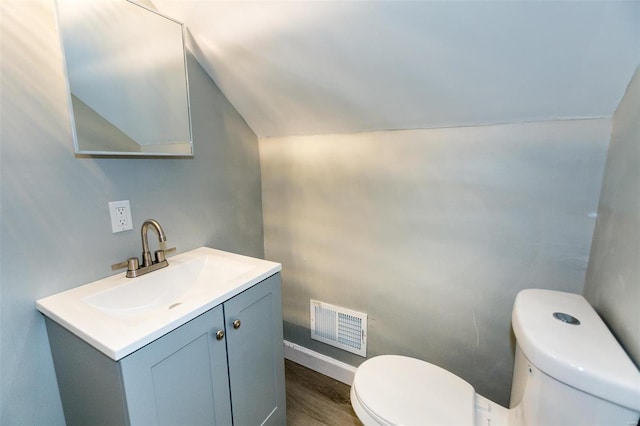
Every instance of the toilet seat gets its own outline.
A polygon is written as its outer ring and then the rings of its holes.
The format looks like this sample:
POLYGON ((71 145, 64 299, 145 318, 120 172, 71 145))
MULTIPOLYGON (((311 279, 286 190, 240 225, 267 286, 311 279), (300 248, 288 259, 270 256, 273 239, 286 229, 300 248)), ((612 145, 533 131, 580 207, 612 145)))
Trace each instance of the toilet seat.
POLYGON ((475 390, 469 383, 449 372, 432 364, 408 357, 393 355, 384 355, 369 359, 358 367, 352 384, 351 397, 354 408, 359 416, 368 417, 375 423, 383 425, 474 425, 475 390))

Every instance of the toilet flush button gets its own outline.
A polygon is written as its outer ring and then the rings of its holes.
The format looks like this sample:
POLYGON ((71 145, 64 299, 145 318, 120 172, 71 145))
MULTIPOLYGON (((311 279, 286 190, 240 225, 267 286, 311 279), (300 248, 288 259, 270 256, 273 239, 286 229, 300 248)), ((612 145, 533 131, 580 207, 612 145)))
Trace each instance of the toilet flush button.
POLYGON ((580 325, 580 321, 576 318, 573 316, 569 314, 557 312, 555 312, 554 314, 553 312, 553 317, 559 320, 568 324, 575 325, 580 325))

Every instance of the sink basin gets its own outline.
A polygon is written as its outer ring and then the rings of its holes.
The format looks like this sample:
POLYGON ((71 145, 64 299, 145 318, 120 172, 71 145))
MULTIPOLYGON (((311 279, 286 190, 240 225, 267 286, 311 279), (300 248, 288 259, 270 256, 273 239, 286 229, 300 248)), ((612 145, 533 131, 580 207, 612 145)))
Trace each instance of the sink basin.
POLYGON ((250 264, 205 255, 178 263, 172 263, 167 267, 137 278, 125 278, 123 283, 85 298, 82 300, 89 305, 116 315, 132 316, 160 308, 172 309, 195 295, 189 295, 196 289, 203 286, 207 289, 211 282, 227 281, 253 268, 250 264))
POLYGON ((281 264, 203 247, 169 258, 169 266, 136 278, 126 278, 124 273, 119 274, 41 299, 36 302, 37 309, 45 315, 116 361, 281 270, 281 264))

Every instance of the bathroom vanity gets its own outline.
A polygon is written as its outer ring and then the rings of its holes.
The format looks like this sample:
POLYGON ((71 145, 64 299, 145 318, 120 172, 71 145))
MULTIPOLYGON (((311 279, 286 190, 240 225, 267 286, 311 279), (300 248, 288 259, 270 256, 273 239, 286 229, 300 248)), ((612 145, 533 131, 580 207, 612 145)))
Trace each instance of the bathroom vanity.
POLYGON ((201 248, 169 259, 169 267, 148 274, 149 279, 112 277, 37 301, 38 309, 44 314, 67 424, 102 424, 153 425, 158 424, 277 425, 286 424, 284 381, 280 264, 205 248, 201 248), (170 285, 172 280, 185 282, 178 291, 170 285), (154 297, 142 296, 155 289, 154 297))

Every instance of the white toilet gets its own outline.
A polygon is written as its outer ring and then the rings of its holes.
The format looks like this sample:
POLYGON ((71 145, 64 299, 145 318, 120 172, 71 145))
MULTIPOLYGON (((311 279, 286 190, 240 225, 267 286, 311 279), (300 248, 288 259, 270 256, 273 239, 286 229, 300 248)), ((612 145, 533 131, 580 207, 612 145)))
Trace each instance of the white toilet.
POLYGON ((640 415, 640 373, 598 315, 581 295, 530 288, 519 293, 515 301, 512 316, 512 325, 517 340, 510 409, 503 407, 476 393, 470 384, 446 370, 426 362, 407 357, 391 355, 378 356, 365 361, 356 371, 351 390, 351 402, 355 412, 364 425, 451 425, 460 426, 483 425, 487 426, 516 425, 538 426, 559 425, 613 425, 636 426, 640 415))

